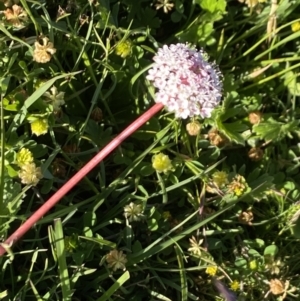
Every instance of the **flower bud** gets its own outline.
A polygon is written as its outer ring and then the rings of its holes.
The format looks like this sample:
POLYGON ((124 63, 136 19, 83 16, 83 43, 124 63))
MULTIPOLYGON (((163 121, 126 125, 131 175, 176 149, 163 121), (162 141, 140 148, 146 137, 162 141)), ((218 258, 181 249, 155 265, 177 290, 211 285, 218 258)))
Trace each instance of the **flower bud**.
POLYGON ((154 155, 152 159, 152 165, 155 170, 160 173, 160 172, 164 172, 165 173, 173 168, 171 161, 168 156, 163 154, 164 153, 159 153, 155 155, 154 155))
POLYGON ((298 21, 293 23, 292 22, 291 28, 293 32, 295 32, 300 31, 300 21, 298 21))
POLYGON ((18 175, 21 180, 22 183, 24 184, 36 186, 39 181, 42 177, 41 167, 36 167, 35 163, 28 163, 30 164, 23 165, 20 170, 18 175))
POLYGON ((100 122, 103 118, 103 114, 102 110, 98 107, 95 107, 92 112, 90 118, 91 116, 91 119, 97 122, 100 122))
POLYGON ((47 133, 48 131, 49 126, 48 125, 48 120, 46 119, 37 119, 31 123, 31 128, 32 134, 35 134, 37 136, 43 135, 47 133))
POLYGON ((189 135, 192 136, 196 136, 200 133, 201 127, 200 123, 196 121, 192 121, 194 122, 191 122, 186 125, 186 129, 189 135))
POLYGON ((248 211, 241 212, 238 219, 239 219, 239 222, 250 225, 252 225, 253 215, 252 211, 248 210, 248 211))
POLYGON ((121 42, 116 46, 115 51, 117 55, 123 58, 125 58, 131 54, 133 44, 128 40, 125 41, 121 42))
POLYGON ((16 158, 16 162, 18 165, 18 166, 22 167, 22 166, 33 162, 33 158, 34 159, 32 154, 27 148, 23 148, 17 153, 16 158))
POLYGON ((254 112, 250 112, 248 116, 249 120, 250 123, 254 125, 255 124, 261 123, 260 122, 262 119, 263 114, 259 111, 252 111, 254 112))
POLYGON ((262 149, 260 148, 253 147, 255 148, 251 148, 248 153, 248 157, 253 161, 260 161, 263 157, 264 153, 262 149))
POLYGON ((211 129, 208 134, 208 138, 212 146, 213 145, 219 147, 221 147, 225 145, 228 141, 226 137, 220 133, 217 129, 211 129))

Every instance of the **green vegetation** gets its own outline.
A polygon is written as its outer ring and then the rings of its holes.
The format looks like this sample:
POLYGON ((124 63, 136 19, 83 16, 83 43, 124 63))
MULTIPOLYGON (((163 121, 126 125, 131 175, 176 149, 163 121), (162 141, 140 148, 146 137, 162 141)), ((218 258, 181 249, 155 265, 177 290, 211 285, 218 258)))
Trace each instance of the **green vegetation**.
POLYGON ((62 300, 113 301, 118 300, 149 301, 225 300, 212 284, 215 277, 236 293, 238 300, 300 300, 300 179, 299 78, 300 56, 300 0, 139 0, 64 0, 60 1, 0 0, 0 43, 1 141, 0 190, 0 237, 2 242, 13 232, 72 176, 121 131, 154 104, 155 89, 146 77, 158 48, 165 44, 188 43, 204 49, 223 75, 223 98, 210 118, 176 119, 173 114, 164 110, 153 117, 94 169, 22 238, 13 245, 1 243, 8 253, 1 257, 0 300, 62 300))

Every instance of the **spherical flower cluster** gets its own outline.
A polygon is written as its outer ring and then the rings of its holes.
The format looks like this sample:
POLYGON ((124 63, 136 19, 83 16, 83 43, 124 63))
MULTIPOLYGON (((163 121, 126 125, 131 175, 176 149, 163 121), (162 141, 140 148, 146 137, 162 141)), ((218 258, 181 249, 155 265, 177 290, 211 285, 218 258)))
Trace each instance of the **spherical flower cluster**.
POLYGON ((160 172, 167 173, 168 171, 173 169, 172 163, 168 156, 162 153, 158 153, 152 157, 152 166, 157 172, 162 173, 160 172))
POLYGON ((115 250, 110 251, 106 256, 106 260, 108 264, 108 267, 115 271, 118 269, 120 269, 124 270, 126 267, 127 259, 125 254, 123 254, 123 251, 119 251, 115 249, 115 250))
POLYGON ((222 171, 217 171, 213 173, 212 177, 214 184, 218 186, 218 188, 220 188, 227 184, 228 184, 228 174, 226 172, 222 171))
POLYGON ((261 112, 257 110, 258 111, 253 111, 249 113, 248 118, 249 118, 249 122, 253 125, 258 124, 260 123, 263 117, 263 116, 262 112, 261 112))
POLYGON ((250 210, 246 210, 248 211, 244 211, 240 212, 239 216, 238 217, 239 222, 242 223, 250 225, 252 225, 252 221, 254 218, 253 212, 250 210))
POLYGON ((166 45, 159 49, 157 55, 153 57, 154 62, 153 67, 148 71, 147 79, 153 82, 154 87, 158 89, 156 94, 155 101, 164 105, 169 112, 174 112, 176 117, 185 119, 189 117, 200 116, 204 118, 210 117, 213 110, 221 100, 222 84, 220 79, 221 75, 219 71, 215 65, 206 61, 207 54, 203 51, 189 48, 186 44, 179 43, 168 46, 166 45))
POLYGON ((261 148, 257 147, 254 147, 250 149, 248 153, 248 157, 250 158, 250 160, 257 162, 255 161, 260 161, 263 157, 264 156, 264 152, 261 148))
POLYGON ((64 97, 65 92, 58 92, 57 88, 54 86, 50 88, 50 92, 48 91, 46 91, 43 95, 47 100, 47 102, 51 103, 53 107, 54 110, 57 111, 59 110, 61 106, 65 104, 64 97))
POLYGON ((16 155, 16 163, 21 167, 25 165, 33 162, 34 160, 32 152, 30 151, 26 148, 22 148, 16 155))
POLYGON ((15 4, 14 4, 11 9, 9 8, 8 8, 2 13, 5 15, 7 22, 11 24, 15 27, 17 28, 21 28, 24 27, 24 26, 28 20, 28 17, 26 11, 24 11, 22 7, 15 4))
POLYGON ((244 177, 240 175, 236 175, 233 179, 231 183, 228 185, 229 191, 229 192, 233 192, 236 196, 240 196, 245 192, 248 187, 248 185, 244 177))
POLYGON ((130 204, 125 206, 124 209, 124 215, 130 222, 134 221, 138 221, 142 219, 144 217, 142 213, 143 212, 143 208, 141 204, 136 204, 132 202, 130 204))
POLYGON ((133 44, 132 43, 130 40, 125 40, 127 41, 121 42, 116 46, 116 47, 115 51, 117 55, 123 57, 121 58, 125 58, 131 54, 133 44))
POLYGON ((191 122, 186 125, 186 129, 189 135, 192 136, 196 136, 200 133, 201 127, 200 123, 196 121, 192 121, 194 122, 191 122))
POLYGON ((256 259, 252 260, 249 262, 249 268, 253 271, 257 270, 258 266, 258 263, 256 259))
POLYGON ((218 194, 220 189, 224 188, 228 183, 228 175, 226 172, 222 171, 217 171, 213 173, 212 178, 212 182, 207 185, 206 187, 206 191, 213 194, 218 194))
POLYGON ((283 293, 284 293, 285 289, 285 283, 282 281, 278 279, 271 279, 269 282, 270 288, 270 292, 274 295, 279 295, 283 293))
POLYGON ((234 280, 234 281, 230 283, 230 288, 234 291, 235 291, 239 290, 240 286, 240 283, 236 280, 234 280))
POLYGON ((36 41, 34 44, 33 60, 37 62, 38 63, 46 63, 50 61, 52 57, 56 52, 56 50, 54 47, 52 42, 49 42, 49 39, 46 37, 44 37, 40 40, 42 40, 42 46, 39 41, 36 41))
POLYGON ((41 168, 40 167, 36 167, 35 163, 29 163, 27 164, 22 166, 20 171, 18 175, 21 180, 21 181, 23 184, 36 186, 41 178, 43 177, 42 174, 41 168))
POLYGON ((298 21, 296 22, 294 22, 291 26, 292 31, 295 32, 300 31, 300 22, 298 21))
POLYGON ((35 134, 37 136, 43 135, 47 133, 49 127, 47 119, 37 119, 31 123, 31 128, 32 134, 35 134))
POLYGON ((211 276, 215 276, 217 272, 218 269, 217 266, 209 266, 206 268, 206 272, 205 270, 206 274, 207 274, 211 276))

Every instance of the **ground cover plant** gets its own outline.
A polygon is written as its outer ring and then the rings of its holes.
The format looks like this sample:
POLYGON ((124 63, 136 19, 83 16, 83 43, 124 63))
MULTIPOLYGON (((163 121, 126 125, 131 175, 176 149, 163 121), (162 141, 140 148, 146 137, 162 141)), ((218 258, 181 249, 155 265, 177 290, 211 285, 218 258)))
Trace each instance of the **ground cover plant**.
POLYGON ((196 0, 192 1, 150 0, 49 1, 1 0, 0 46, 1 138, 0 221, 1 249, 7 251, 0 259, 1 271, 0 300, 300 300, 299 193, 299 101, 300 91, 299 74, 300 1, 235 0, 225 1, 196 0), (192 115, 192 102, 178 113, 168 111, 169 104, 126 140, 88 174, 21 238, 8 244, 4 241, 96 154, 159 99, 163 102, 168 90, 159 95, 160 85, 153 59, 165 45, 180 45, 201 54, 204 80, 208 73, 215 81, 199 94, 212 107, 199 106, 201 112, 192 115))

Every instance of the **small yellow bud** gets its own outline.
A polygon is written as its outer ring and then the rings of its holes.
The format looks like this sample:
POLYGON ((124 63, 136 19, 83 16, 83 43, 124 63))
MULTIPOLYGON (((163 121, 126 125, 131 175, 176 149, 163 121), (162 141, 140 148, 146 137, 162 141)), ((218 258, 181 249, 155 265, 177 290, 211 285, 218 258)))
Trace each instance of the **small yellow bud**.
POLYGON ((207 272, 205 273, 211 276, 215 276, 217 272, 218 269, 217 266, 209 266, 210 267, 207 267, 205 272, 207 272))
POLYGON ((227 184, 228 184, 228 174, 226 172, 222 171, 217 171, 213 173, 212 177, 214 184, 218 186, 219 188, 227 184))
POLYGON ((158 153, 152 157, 152 165, 155 170, 160 173, 160 172, 164 172, 165 173, 173 168, 171 161, 168 156, 163 154, 164 153, 158 153))
POLYGON ((132 47, 132 43, 128 40, 121 42, 116 46, 115 51, 117 55, 123 57, 121 58, 126 58, 127 56, 131 54, 132 47))
POLYGON ((234 280, 234 281, 230 283, 230 287, 233 291, 237 291, 240 287, 240 283, 236 280, 234 280))
POLYGON ((212 176, 212 181, 206 187, 206 191, 212 194, 218 194, 218 190, 222 188, 227 184, 228 184, 228 175, 226 172, 222 171, 216 171, 212 176))
POLYGON ((32 134, 35 134, 37 136, 43 135, 47 133, 48 131, 48 120, 46 119, 37 119, 31 123, 31 128, 32 134))
POLYGON ((249 268, 252 270, 257 270, 257 260, 253 259, 255 260, 250 261, 249 264, 249 268))
POLYGON ((16 157, 16 161, 18 165, 18 166, 22 167, 22 166, 33 162, 33 158, 34 159, 32 154, 27 148, 23 148, 17 153, 16 157))
POLYGON ((296 32, 300 30, 300 21, 296 21, 298 22, 294 22, 291 26, 291 28, 293 32, 296 32))

